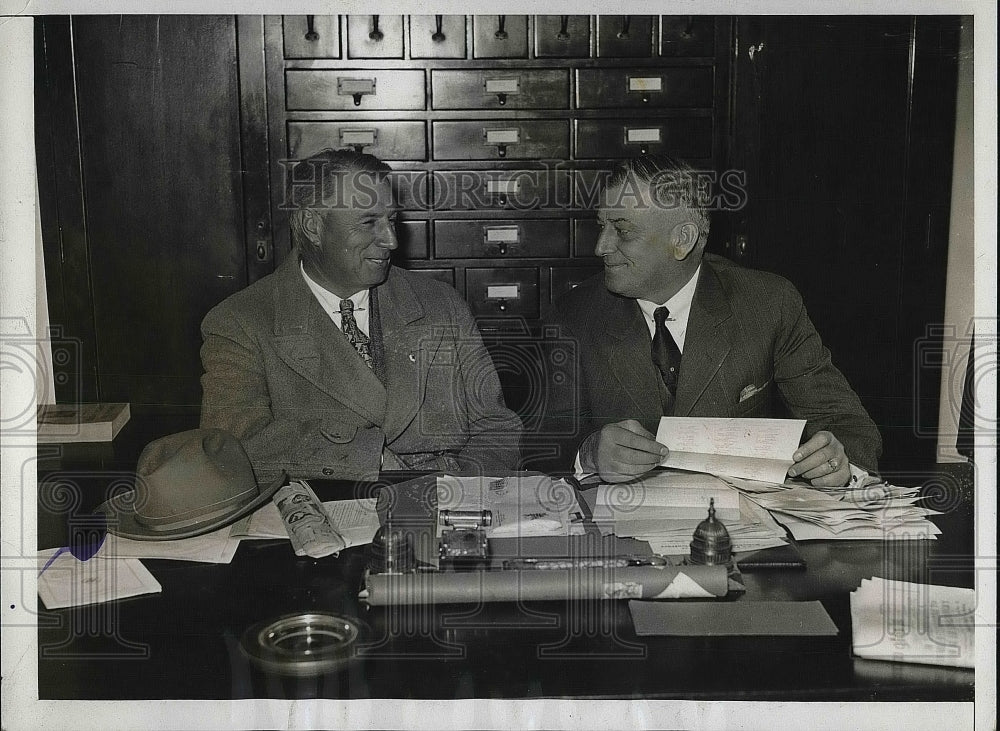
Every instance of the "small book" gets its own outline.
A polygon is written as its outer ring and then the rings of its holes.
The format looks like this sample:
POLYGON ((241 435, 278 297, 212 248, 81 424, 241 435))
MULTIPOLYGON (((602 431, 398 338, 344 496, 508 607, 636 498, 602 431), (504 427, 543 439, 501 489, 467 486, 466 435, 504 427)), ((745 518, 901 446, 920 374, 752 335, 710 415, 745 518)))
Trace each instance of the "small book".
POLYGON ((37 443, 98 442, 112 441, 130 417, 130 403, 84 403, 82 404, 43 404, 38 406, 37 417, 37 443))

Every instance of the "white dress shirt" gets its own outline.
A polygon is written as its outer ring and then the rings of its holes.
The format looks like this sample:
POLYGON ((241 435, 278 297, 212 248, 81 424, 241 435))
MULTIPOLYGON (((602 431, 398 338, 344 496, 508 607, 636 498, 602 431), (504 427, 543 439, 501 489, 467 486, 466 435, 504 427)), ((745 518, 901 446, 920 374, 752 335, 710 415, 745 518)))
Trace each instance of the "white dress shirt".
POLYGON ((671 314, 665 324, 677 345, 679 350, 683 353, 685 337, 693 299, 697 285, 700 269, 700 264, 690 279, 675 295, 663 303, 659 304, 638 298, 637 302, 646 322, 651 338, 655 336, 655 328, 654 311, 661 306, 666 306, 671 314))
MULTIPOLYGON (((309 277, 300 261, 300 270, 307 285, 323 309, 338 328, 342 330, 342 318, 340 308, 342 299, 324 288, 309 277)), ((355 319, 359 328, 365 335, 370 336, 369 327, 369 312, 368 305, 370 297, 370 292, 367 288, 352 295, 350 299, 354 304, 354 311, 355 319)))

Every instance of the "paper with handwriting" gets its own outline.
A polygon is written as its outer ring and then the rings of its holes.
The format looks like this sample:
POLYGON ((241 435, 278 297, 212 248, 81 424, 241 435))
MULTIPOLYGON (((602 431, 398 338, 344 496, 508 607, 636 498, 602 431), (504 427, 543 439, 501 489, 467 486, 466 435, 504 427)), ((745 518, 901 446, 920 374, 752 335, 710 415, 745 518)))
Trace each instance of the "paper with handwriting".
POLYGON ((806 420, 783 419, 689 417, 661 417, 655 440, 669 448, 670 452, 660 465, 674 468, 776 483, 783 482, 788 469, 793 462, 792 455, 798 447, 806 420))

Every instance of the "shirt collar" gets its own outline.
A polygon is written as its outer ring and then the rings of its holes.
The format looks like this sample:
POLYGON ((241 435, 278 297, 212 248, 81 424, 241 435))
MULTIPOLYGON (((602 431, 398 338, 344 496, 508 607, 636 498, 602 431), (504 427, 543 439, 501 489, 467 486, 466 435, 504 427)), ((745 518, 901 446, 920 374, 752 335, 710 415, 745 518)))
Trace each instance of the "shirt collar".
POLYGON ((639 306, 645 316, 650 320, 654 320, 654 312, 658 307, 666 306, 670 312, 671 319, 685 323, 689 315, 699 276, 701 266, 700 264, 686 284, 673 296, 664 303, 658 304, 647 300, 637 299, 639 306))
MULTIPOLYGON (((324 288, 312 279, 306 272, 304 268, 304 263, 300 261, 300 270, 307 285, 315 297, 328 312, 339 315, 341 298, 324 288)), ((367 308, 371 290, 365 289, 352 295, 350 299, 354 304, 354 309, 359 311, 367 308)))

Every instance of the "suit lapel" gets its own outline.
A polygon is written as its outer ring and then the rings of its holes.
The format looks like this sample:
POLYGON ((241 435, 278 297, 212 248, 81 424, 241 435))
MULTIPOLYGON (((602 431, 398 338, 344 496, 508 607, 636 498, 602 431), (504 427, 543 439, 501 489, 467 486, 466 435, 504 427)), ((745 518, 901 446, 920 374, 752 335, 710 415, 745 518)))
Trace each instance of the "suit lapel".
POLYGON ((425 312, 422 304, 407 281, 391 269, 388 281, 377 289, 378 293, 386 371, 387 409, 384 427, 387 441, 391 441, 404 431, 414 419, 422 403, 431 359, 440 344, 441 334, 428 327, 425 321, 425 312))
POLYGON ((638 304, 635 300, 613 295, 602 289, 601 295, 605 300, 604 335, 599 339, 610 368, 621 387, 631 400, 641 422, 656 422, 662 414, 659 395, 659 375, 651 359, 651 338, 638 304))
POLYGON ((309 290, 299 270, 299 256, 294 251, 282 266, 280 272, 281 280, 274 292, 275 340, 278 355, 287 366, 339 402, 376 424, 383 424, 386 406, 386 392, 384 387, 323 309, 309 290))
POLYGON ((703 259, 699 281, 692 304, 686 331, 682 362, 674 411, 676 416, 688 416, 693 408, 721 367, 731 348, 731 327, 728 322, 732 315, 728 300, 715 272, 709 263, 703 259))

